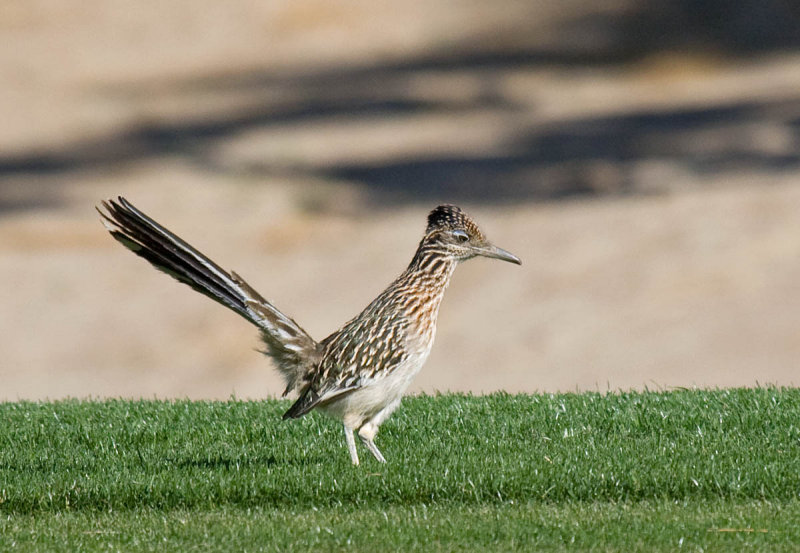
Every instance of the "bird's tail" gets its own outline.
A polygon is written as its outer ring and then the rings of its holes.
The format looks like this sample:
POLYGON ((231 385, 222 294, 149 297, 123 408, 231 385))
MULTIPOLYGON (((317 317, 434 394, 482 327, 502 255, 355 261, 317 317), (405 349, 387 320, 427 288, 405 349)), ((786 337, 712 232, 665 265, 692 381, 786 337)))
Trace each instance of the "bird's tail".
POLYGON ((234 311, 260 328, 267 347, 266 353, 272 357, 287 382, 287 392, 293 389, 305 368, 317 358, 319 346, 294 320, 284 314, 257 292, 233 271, 229 273, 182 239, 139 210, 124 198, 120 196, 117 201, 111 200, 101 202, 104 210, 98 209, 104 224, 114 238, 134 253, 150 262, 153 266, 234 311))

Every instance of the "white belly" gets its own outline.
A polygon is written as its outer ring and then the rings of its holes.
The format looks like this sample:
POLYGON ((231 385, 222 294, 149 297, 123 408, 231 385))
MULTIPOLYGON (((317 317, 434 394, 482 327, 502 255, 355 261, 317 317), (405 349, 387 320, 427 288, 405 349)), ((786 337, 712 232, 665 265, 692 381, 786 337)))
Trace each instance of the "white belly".
POLYGON ((427 359, 430 347, 420 355, 412 355, 388 374, 368 381, 360 388, 344 394, 321 407, 324 412, 343 421, 346 425, 352 428, 358 428, 367 422, 371 421, 377 426, 397 408, 403 395, 416 375, 422 367, 427 359))

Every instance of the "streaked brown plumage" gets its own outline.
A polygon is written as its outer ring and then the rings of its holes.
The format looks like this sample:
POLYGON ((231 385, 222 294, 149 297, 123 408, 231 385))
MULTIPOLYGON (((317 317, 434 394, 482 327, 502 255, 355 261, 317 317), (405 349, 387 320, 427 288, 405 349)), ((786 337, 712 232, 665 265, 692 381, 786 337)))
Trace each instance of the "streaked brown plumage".
POLYGON ((321 342, 316 342, 292 319, 281 312, 233 272, 228 273, 187 243, 121 198, 101 203, 106 211, 98 210, 112 236, 129 249, 178 280, 231 309, 259 327, 269 355, 286 381, 285 395, 294 390, 299 397, 283 418, 299 418, 316 407, 342 421, 352 462, 359 464, 353 430, 378 461, 386 462, 374 442, 379 426, 399 404, 404 392, 427 358, 434 340, 438 311, 445 290, 458 262, 477 256, 491 257, 520 264, 518 257, 490 244, 475 223, 455 205, 440 205, 429 214, 426 232, 408 268, 357 316, 321 342))

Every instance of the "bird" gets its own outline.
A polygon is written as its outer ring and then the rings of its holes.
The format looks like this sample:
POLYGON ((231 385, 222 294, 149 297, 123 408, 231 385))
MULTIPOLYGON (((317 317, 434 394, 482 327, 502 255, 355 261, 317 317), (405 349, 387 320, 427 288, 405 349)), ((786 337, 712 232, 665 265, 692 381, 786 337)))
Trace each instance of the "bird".
POLYGON ((435 207, 428 215, 425 233, 408 267, 358 315, 321 341, 316 341, 295 321, 262 296, 235 272, 225 270, 188 243, 144 213, 120 195, 116 200, 104 200, 97 209, 106 228, 118 242, 162 271, 237 313, 259 328, 265 351, 287 384, 282 396, 295 393, 298 397, 283 416, 283 420, 299 418, 316 409, 338 419, 342 424, 352 465, 360 464, 353 432, 379 463, 387 462, 374 441, 380 426, 396 409, 412 380, 426 362, 434 341, 440 304, 456 267, 460 262, 480 256, 521 265, 521 260, 511 253, 492 244, 471 218, 456 205, 445 204, 435 207))

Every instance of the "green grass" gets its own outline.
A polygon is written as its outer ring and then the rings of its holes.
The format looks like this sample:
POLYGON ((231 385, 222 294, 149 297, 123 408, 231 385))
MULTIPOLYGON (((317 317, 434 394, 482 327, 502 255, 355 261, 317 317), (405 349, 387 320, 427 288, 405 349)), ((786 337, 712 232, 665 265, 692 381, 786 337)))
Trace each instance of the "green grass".
POLYGON ((0 551, 196 551, 377 550, 532 550, 729 550, 758 548, 791 551, 800 546, 800 389, 751 389, 603 394, 444 396, 409 398, 382 429, 377 441, 389 463, 381 466, 361 449, 362 466, 351 467, 339 424, 317 415, 288 423, 279 420, 287 401, 240 402, 138 401, 0 403, 0 551))

